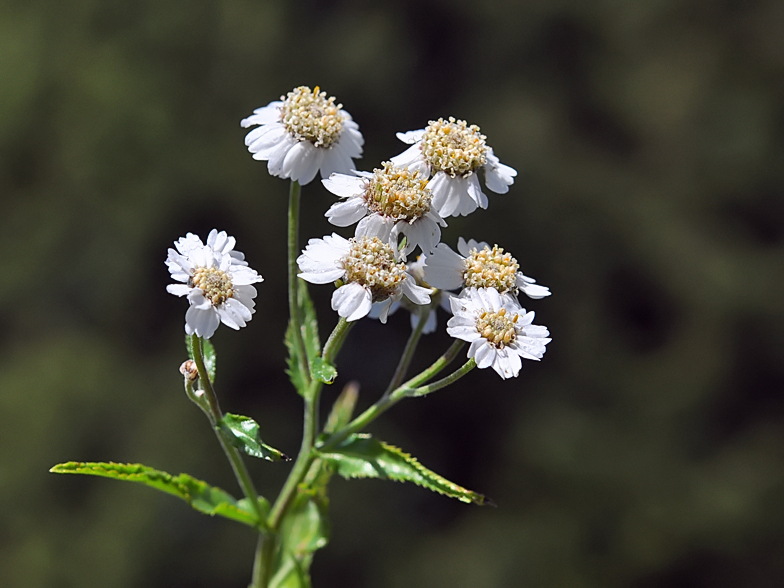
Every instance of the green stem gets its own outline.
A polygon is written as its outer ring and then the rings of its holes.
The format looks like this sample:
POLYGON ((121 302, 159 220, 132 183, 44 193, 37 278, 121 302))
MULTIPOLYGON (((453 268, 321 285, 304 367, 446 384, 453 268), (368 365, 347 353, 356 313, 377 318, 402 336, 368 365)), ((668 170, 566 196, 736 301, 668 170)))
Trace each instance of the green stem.
POLYGON ((310 372, 307 360, 307 355, 301 330, 302 318, 299 313, 298 296, 298 268, 296 260, 299 254, 299 224, 300 184, 296 181, 292 181, 289 194, 288 223, 288 296, 290 319, 293 323, 294 344, 298 352, 301 372, 306 378, 310 379, 310 372))
MULTIPOLYGON (((466 342, 457 339, 445 353, 428 368, 398 387, 389 394, 384 396, 360 415, 351 421, 346 427, 332 435, 319 450, 326 451, 336 446, 350 435, 363 429, 405 397, 415 395, 415 391, 422 390, 429 387, 417 388, 422 384, 439 373, 452 362, 466 342)), ((465 369, 467 364, 473 362, 472 358, 455 373, 432 384, 432 386, 445 382, 438 387, 443 387, 454 381, 469 371, 465 369), (462 372, 459 376, 454 377, 458 372, 462 372)), ((433 388, 432 392, 440 388, 433 388)))
MULTIPOLYGON (((289 506, 298 486, 306 475, 314 457, 312 451, 318 429, 318 410, 320 393, 323 386, 321 382, 313 380, 306 392, 304 414, 303 437, 300 449, 294 465, 272 509, 268 520, 269 526, 273 531, 277 530, 289 506)), ((322 358, 331 363, 339 351, 353 323, 341 318, 325 344, 322 353, 322 358)))
POLYGON ((455 382, 476 367, 476 363, 474 358, 470 358, 463 366, 451 374, 441 379, 424 386, 412 389, 401 389, 401 391, 406 391, 405 395, 414 397, 423 396, 429 394, 445 387, 455 382))
POLYGON ((393 390, 399 386, 405 375, 408 370, 428 317, 431 310, 429 306, 417 308, 418 320, 416 326, 412 331, 409 337, 392 379, 389 384, 383 395, 384 397, 388 396, 393 390))
POLYGON ((208 416, 219 442, 231 465, 236 478, 245 496, 251 504, 260 526, 260 532, 267 532, 264 514, 259 504, 259 497, 251 479, 248 471, 237 449, 226 442, 221 433, 219 428, 223 416, 211 381, 204 363, 201 339, 194 333, 191 337, 192 349, 200 380, 209 409, 208 416))

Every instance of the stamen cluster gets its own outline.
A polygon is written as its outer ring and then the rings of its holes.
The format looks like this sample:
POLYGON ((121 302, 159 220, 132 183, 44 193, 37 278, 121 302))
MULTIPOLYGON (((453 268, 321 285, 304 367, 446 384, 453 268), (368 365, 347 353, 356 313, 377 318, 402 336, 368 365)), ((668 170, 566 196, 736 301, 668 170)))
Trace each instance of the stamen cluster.
POLYGON ((421 140, 421 149, 426 160, 435 171, 443 171, 452 177, 469 175, 487 163, 487 155, 486 136, 481 134, 478 125, 468 125, 466 121, 449 117, 448 122, 441 118, 436 121, 430 121, 421 140))
POLYGON ((283 103, 281 110, 281 121, 288 132, 299 140, 308 140, 316 147, 329 148, 338 141, 343 127, 342 104, 335 104, 335 97, 326 98, 326 92, 320 92, 317 85, 312 91, 306 86, 301 86, 288 93, 286 97, 281 96, 283 103))
POLYGON ((476 323, 476 328, 482 337, 498 349, 502 349, 513 342, 516 337, 515 323, 517 323, 519 315, 515 314, 511 319, 507 314, 506 308, 502 308, 496 312, 490 311, 482 312, 478 317, 476 323))
POLYGON ((232 281, 229 274, 215 267, 198 267, 193 270, 193 274, 188 283, 189 286, 202 290, 204 297, 211 301, 216 306, 221 304, 233 296, 234 293, 232 281))
POLYGON ((370 290, 374 302, 382 301, 395 294, 406 277, 406 264, 396 261, 393 248, 376 237, 357 237, 349 240, 350 244, 349 254, 343 259, 343 266, 346 272, 345 282, 357 282, 370 290))
POLYGON ((464 282, 466 287, 489 288, 494 288, 501 294, 511 291, 516 293, 517 289, 516 284, 519 265, 515 258, 495 244, 491 250, 488 245, 481 249, 472 248, 465 262, 464 282))
POLYGON ((432 195, 427 186, 429 180, 418 171, 395 166, 390 162, 382 162, 382 169, 374 169, 373 176, 369 179, 365 192, 365 198, 369 210, 397 220, 402 220, 410 223, 424 216, 430 211, 432 195))

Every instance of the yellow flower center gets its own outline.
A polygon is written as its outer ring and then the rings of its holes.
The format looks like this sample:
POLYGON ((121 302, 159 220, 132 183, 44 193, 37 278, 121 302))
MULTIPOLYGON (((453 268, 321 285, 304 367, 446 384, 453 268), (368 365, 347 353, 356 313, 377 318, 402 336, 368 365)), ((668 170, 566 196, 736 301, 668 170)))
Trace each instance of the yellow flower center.
POLYGON ((457 120, 453 117, 449 117, 448 122, 441 118, 436 121, 430 121, 422 138, 421 147, 425 158, 435 171, 444 171, 452 177, 469 175, 486 164, 486 137, 480 133, 479 127, 475 125, 468 126, 465 120, 457 120))
POLYGON ((211 301, 213 305, 220 305, 233 296, 234 291, 232 282, 230 277, 226 272, 214 267, 199 267, 194 270, 192 276, 189 281, 190 286, 201 290, 206 298, 211 301))
POLYGON ((472 249, 465 261, 464 281, 466 287, 489 288, 495 288, 499 293, 503 294, 510 291, 517 293, 516 283, 519 266, 515 258, 495 244, 491 250, 487 245, 482 250, 472 249))
POLYGON ((287 131, 297 139, 310 141, 315 147, 329 148, 338 141, 343 126, 342 105, 334 103, 335 97, 326 98, 326 92, 319 92, 318 86, 313 90, 306 86, 300 86, 281 98, 284 102, 281 108, 281 120, 287 131))
POLYGON ((349 239, 351 244, 349 254, 342 262, 346 272, 345 282, 356 282, 370 289, 374 302, 384 300, 395 293, 401 285, 406 276, 406 264, 395 261, 393 248, 376 237, 363 237, 349 239))
POLYGON ((476 327, 481 336, 497 348, 502 349, 513 342, 516 337, 515 324, 520 316, 516 313, 512 318, 508 317, 505 307, 496 312, 485 311, 477 318, 476 327))
POLYGON ((369 210, 399 220, 403 220, 410 223, 420 218, 430 211, 432 195, 427 186, 428 182, 426 177, 421 176, 418 171, 411 171, 406 168, 394 167, 391 162, 383 162, 383 169, 376 169, 366 188, 365 197, 369 210))

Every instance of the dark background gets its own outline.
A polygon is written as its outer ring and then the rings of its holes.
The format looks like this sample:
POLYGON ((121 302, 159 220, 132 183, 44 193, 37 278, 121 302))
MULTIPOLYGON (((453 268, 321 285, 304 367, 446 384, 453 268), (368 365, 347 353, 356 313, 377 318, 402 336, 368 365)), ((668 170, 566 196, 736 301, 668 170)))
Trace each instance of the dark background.
MULTIPOLYGON (((188 231, 228 230, 263 277, 254 320, 238 334, 222 326, 213 339, 219 353, 218 386, 224 409, 257 417, 267 442, 293 455, 301 437, 301 404, 284 375, 286 183, 269 175, 245 150, 239 119, 298 85, 318 85, 339 99, 358 122, 367 142, 360 169, 370 169, 406 148, 393 135, 451 115, 479 125, 500 159, 520 172, 508 195, 490 194, 489 210, 451 221, 443 239, 453 246, 459 235, 499 243, 516 255, 524 271, 552 289, 550 299, 525 302, 554 336, 542 363, 527 362, 519 378, 505 384, 491 370, 473 372, 453 388, 398 406, 371 430, 452 480, 493 497, 498 509, 470 506, 409 486, 373 480, 332 482, 332 542, 315 556, 314 585, 318 587, 766 588, 784 585, 784 89, 784 5, 778 0, 728 0, 371 2, 28 0, 0 4, 0 575, 3 586, 62 588, 104 587, 241 588, 249 581, 254 538, 249 528, 194 513, 184 503, 140 486, 46 472, 55 463, 72 459, 140 462, 175 473, 183 471, 240 493, 204 418, 182 393, 184 301, 167 294, 166 248, 188 231)), ((362 407, 379 396, 408 334, 408 318, 399 312, 385 327, 366 319, 355 328, 339 360, 340 381, 324 394, 325 408, 348 379, 360 379, 362 407)), ((335 199, 316 182, 303 190, 303 239, 332 232, 322 214, 335 199)), ((256 461, 249 465, 262 493, 274 498, 289 466, 256 461)), ((441 314, 439 332, 424 339, 418 366, 431 361, 448 343, 441 314)), ((325 336, 335 323, 327 286, 313 287, 325 336)))

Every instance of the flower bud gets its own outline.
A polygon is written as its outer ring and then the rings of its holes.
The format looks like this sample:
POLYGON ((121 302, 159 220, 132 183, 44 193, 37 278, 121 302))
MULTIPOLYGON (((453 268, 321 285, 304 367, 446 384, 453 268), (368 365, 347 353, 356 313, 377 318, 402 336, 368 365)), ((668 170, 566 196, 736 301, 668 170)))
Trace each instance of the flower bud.
POLYGON ((195 382, 198 378, 198 370, 196 365, 194 361, 189 359, 180 366, 179 370, 187 380, 191 383, 195 382))

